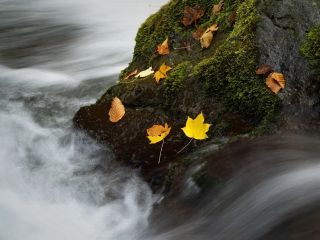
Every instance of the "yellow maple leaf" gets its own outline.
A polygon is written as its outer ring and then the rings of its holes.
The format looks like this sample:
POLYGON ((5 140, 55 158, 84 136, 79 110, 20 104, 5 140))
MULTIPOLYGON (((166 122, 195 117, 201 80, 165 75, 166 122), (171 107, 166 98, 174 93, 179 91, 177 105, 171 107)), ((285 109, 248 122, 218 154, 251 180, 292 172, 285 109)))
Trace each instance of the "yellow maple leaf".
POLYGON ((151 67, 147 69, 143 71, 142 71, 135 76, 135 78, 140 78, 138 77, 142 78, 146 77, 154 73, 154 70, 153 72, 152 67, 151 67))
POLYGON ((171 70, 172 69, 171 67, 164 64, 162 64, 158 71, 154 74, 154 77, 157 83, 159 83, 160 80, 166 78, 167 78, 167 72, 171 70))
POLYGON ((147 134, 148 134, 147 138, 150 140, 150 144, 154 144, 159 142, 163 140, 167 137, 171 130, 171 126, 170 128, 167 123, 164 126, 160 125, 153 125, 151 128, 147 129, 147 134))
POLYGON ((186 136, 193 139, 199 140, 203 140, 207 138, 208 138, 207 133, 211 125, 211 124, 204 123, 204 117, 202 113, 201 113, 194 119, 188 117, 186 124, 187 125, 183 128, 182 129, 186 136))

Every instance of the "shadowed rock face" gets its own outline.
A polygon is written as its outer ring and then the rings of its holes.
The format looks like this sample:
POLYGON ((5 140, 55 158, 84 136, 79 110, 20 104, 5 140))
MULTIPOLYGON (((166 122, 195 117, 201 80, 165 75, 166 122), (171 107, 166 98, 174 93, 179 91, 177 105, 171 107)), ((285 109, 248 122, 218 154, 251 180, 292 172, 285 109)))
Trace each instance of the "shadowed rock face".
POLYGON ((300 49, 306 33, 316 24, 320 22, 320 2, 315 0, 309 0, 305 1, 297 0, 284 0, 280 1, 274 0, 258 0, 258 10, 261 18, 257 30, 257 39, 260 49, 260 53, 259 64, 270 64, 275 71, 281 72, 285 74, 287 84, 286 89, 280 96, 282 98, 284 106, 283 111, 283 115, 287 129, 312 128, 319 128, 320 109, 318 105, 320 101, 320 85, 315 73, 310 68, 308 63, 300 53, 300 49))
MULTIPOLYGON (((221 133, 217 131, 211 135, 217 137, 225 136, 229 137, 251 132, 256 126, 234 112, 226 111, 223 101, 216 96, 208 95, 204 86, 206 84, 192 75, 192 70, 184 78, 184 86, 170 96, 171 104, 164 106, 166 84, 156 85, 151 77, 141 80, 134 84, 119 84, 109 89, 100 99, 97 103, 80 109, 74 119, 75 126, 85 131, 98 140, 112 147, 118 160, 137 168, 141 168, 142 174, 155 191, 164 184, 170 164, 177 163, 180 174, 188 167, 181 163, 184 157, 179 156, 175 153, 189 141, 179 130, 184 124, 187 115, 194 116, 202 110, 206 115, 206 121, 214 124, 217 130, 223 123, 228 125, 228 130, 221 133), (158 124, 168 122, 175 129, 166 140, 161 165, 157 164, 161 144, 150 146, 147 140, 145 130, 154 124, 158 124), (116 96, 120 97, 127 109, 127 113, 122 121, 116 124, 110 123, 107 115, 112 99, 116 96), (221 119, 216 119, 219 114, 221 119)), ((281 131, 320 129, 319 122, 319 92, 320 86, 316 73, 308 67, 308 63, 300 53, 300 49, 306 33, 310 28, 320 21, 320 12, 319 1, 279 0, 258 0, 257 5, 259 20, 256 31, 248 35, 255 35, 259 48, 259 54, 256 66, 263 64, 270 64, 274 71, 282 72, 286 77, 287 85, 284 91, 279 95, 283 104, 281 115, 283 122, 281 131)), ((241 36, 246 33, 236 25, 233 38, 229 39, 221 35, 217 34, 217 44, 207 51, 202 51, 200 47, 193 49, 194 53, 187 56, 191 61, 191 68, 204 58, 210 63, 210 57, 223 48, 218 48, 226 41, 231 41, 230 49, 234 50, 232 43, 236 42, 236 45, 242 45, 241 36), (192 62, 192 57, 195 57, 196 61, 192 62)), ((226 54, 227 59, 221 62, 229 62, 237 58, 238 52, 226 54)), ((250 0, 239 1, 244 4, 242 10, 248 8, 250 0)), ((244 11, 241 15, 242 24, 246 24, 245 18, 248 12, 244 11)), ((170 58, 171 63, 185 56, 181 53, 178 58, 170 58)), ((200 151, 196 161, 202 162, 203 156, 200 151)), ((159 58, 155 64, 161 64, 167 59, 159 58)), ((254 69, 244 69, 246 74, 254 73, 254 69)), ((219 66, 220 70, 214 69, 215 73, 219 74, 224 66, 219 66)), ((266 90, 264 84, 264 78, 261 78, 262 84, 262 91, 266 90)), ((246 68, 246 62, 241 61, 240 66, 246 68)), ((159 56, 153 56, 149 63, 153 61, 159 56)), ((224 35, 232 30, 225 29, 224 35)), ((232 76, 225 83, 230 84, 232 76)), ((250 101, 255 106, 255 100, 250 101)), ((210 171, 206 173, 215 176, 210 171)), ((222 52, 217 56, 224 56, 222 52)), ((241 98, 242 91, 238 94, 241 98)), ((149 61, 142 58, 144 62, 149 61)), ((215 160, 204 160, 209 162, 215 160)))

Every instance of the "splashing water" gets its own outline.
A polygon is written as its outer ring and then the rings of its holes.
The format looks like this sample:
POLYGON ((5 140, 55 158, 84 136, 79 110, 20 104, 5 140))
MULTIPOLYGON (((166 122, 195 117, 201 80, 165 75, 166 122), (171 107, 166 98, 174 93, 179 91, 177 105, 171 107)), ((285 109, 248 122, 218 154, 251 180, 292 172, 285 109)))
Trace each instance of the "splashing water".
POLYGON ((26 4, 18 0, 12 1, 0 0, 0 124, 0 240, 53 240, 73 239, 84 240, 117 239, 121 240, 138 239, 138 235, 147 225, 153 199, 149 188, 135 174, 113 162, 112 154, 92 141, 87 137, 73 131, 71 124, 73 115, 81 105, 92 103, 107 86, 115 82, 118 73, 130 60, 134 43, 133 39, 139 25, 149 14, 157 10, 164 2, 159 0, 150 1, 142 0, 133 2, 128 0, 112 1, 97 0, 91 1, 45 1, 31 0, 26 4))

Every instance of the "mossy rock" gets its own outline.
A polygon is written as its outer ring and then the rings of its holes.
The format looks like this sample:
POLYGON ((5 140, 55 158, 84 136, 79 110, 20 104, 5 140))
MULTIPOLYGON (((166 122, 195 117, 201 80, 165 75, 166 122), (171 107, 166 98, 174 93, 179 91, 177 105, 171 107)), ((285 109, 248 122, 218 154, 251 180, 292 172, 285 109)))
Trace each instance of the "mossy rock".
MULTIPOLYGON (((118 160, 140 168, 145 179, 150 183, 159 182, 169 184, 172 179, 172 171, 167 173, 167 167, 178 161, 181 156, 176 152, 190 140, 181 131, 188 116, 194 117, 202 111, 205 115, 206 122, 212 123, 209 134, 210 138, 230 137, 248 133, 257 133, 257 130, 268 129, 269 124, 275 122, 280 106, 280 99, 265 86, 265 78, 256 76, 255 71, 257 67, 258 49, 256 42, 256 24, 258 20, 255 4, 255 0, 225 0, 224 8, 219 15, 213 16, 211 12, 213 4, 217 4, 220 0, 184 0, 172 0, 157 13, 148 18, 146 22, 140 28, 136 38, 136 45, 132 62, 120 75, 119 84, 111 88, 93 106, 83 107, 75 117, 75 125, 79 128, 84 129, 101 142, 111 145, 118 160), (196 25, 204 28, 216 22, 219 22, 219 30, 215 37, 212 45, 207 49, 202 49, 199 42, 192 38, 192 33, 196 28, 195 24, 189 27, 184 27, 181 22, 185 6, 201 6, 206 10, 204 16, 196 25), (167 122, 172 126, 172 131, 166 139, 161 164, 157 164, 161 145, 149 145, 146 136, 146 129, 154 124, 162 124, 167 122), (168 73, 168 77, 157 84, 152 76, 142 79, 124 79, 127 74, 135 69, 142 70, 151 66, 156 70, 163 62, 171 66, 172 70, 168 73), (111 101, 114 96, 120 97, 127 110, 124 120, 117 124, 111 124, 106 117, 111 101), (158 56, 155 51, 157 45, 163 42, 168 36, 170 40, 171 53, 167 56, 158 56), (186 51, 178 48, 186 42, 191 45, 191 51, 186 51)), ((189 146, 189 151, 203 143, 200 141, 189 146)))
POLYGON ((309 62, 311 66, 320 72, 320 24, 319 24, 310 29, 310 30, 306 35, 306 37, 304 42, 301 48, 301 52, 304 56, 309 62))

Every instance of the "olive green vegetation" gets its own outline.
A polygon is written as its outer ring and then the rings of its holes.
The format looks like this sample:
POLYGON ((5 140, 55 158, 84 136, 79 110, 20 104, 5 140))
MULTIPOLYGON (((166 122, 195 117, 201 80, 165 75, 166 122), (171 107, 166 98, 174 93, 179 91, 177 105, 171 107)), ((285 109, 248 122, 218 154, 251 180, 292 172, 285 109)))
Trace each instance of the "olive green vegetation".
POLYGON ((160 96, 161 103, 158 107, 164 107, 165 111, 174 111, 179 108, 178 103, 175 99, 179 99, 185 91, 190 91, 188 87, 191 79, 192 88, 205 89, 207 93, 207 97, 215 100, 221 104, 221 109, 215 109, 216 111, 233 113, 240 116, 251 125, 257 127, 255 133, 264 133, 269 130, 269 124, 276 121, 281 105, 278 96, 272 93, 265 85, 265 76, 256 76, 255 71, 258 66, 258 57, 259 51, 256 41, 256 25, 258 21, 258 16, 256 8, 256 0, 225 0, 223 10, 217 15, 212 15, 212 6, 221 0, 172 0, 156 13, 148 18, 140 28, 137 34, 133 59, 129 66, 120 74, 120 79, 135 69, 143 70, 151 66, 155 69, 165 62, 173 68, 169 73, 167 79, 163 80, 162 92, 160 96), (191 33, 199 27, 204 29, 214 23, 219 23, 219 29, 211 46, 207 49, 201 49, 199 42, 194 40, 191 33), (185 6, 200 6, 206 10, 204 16, 195 24, 187 28, 181 23, 185 6), (171 51, 168 56, 159 56, 156 52, 157 45, 163 42, 168 36, 170 40, 171 51), (184 40, 192 44, 191 52, 175 50, 174 46, 180 46, 184 40))
POLYGON ((304 41, 301 48, 301 52, 303 55, 309 62, 311 66, 319 71, 320 71, 320 24, 318 24, 315 26, 307 33, 304 41))
POLYGON ((176 66, 170 73, 168 77, 165 79, 164 84, 165 88, 164 89, 165 103, 165 107, 169 106, 173 101, 175 96, 184 88, 184 83, 187 78, 189 73, 190 73, 191 67, 191 62, 187 61, 185 61, 176 66))
POLYGON ((219 99, 229 109, 233 112, 237 112, 246 120, 258 125, 262 123, 265 124, 274 120, 277 115, 280 105, 279 98, 266 88, 264 78, 256 75, 254 70, 257 68, 258 48, 255 41, 255 34, 256 24, 258 20, 255 3, 255 0, 248 0, 239 5, 237 12, 237 20, 233 30, 221 45, 217 49, 212 57, 205 59, 197 65, 194 69, 193 75, 205 84, 209 94, 219 99))

